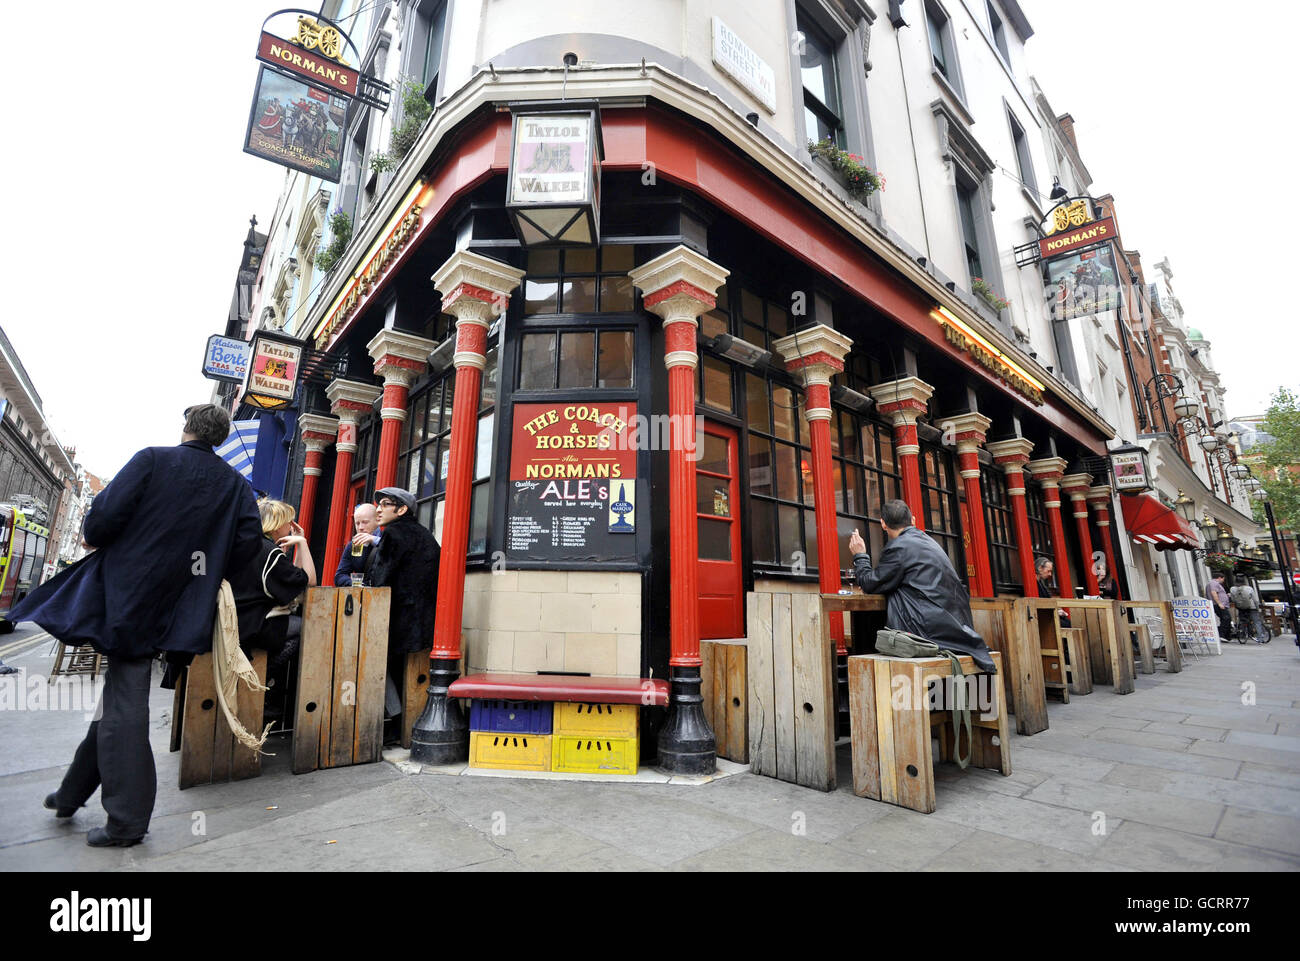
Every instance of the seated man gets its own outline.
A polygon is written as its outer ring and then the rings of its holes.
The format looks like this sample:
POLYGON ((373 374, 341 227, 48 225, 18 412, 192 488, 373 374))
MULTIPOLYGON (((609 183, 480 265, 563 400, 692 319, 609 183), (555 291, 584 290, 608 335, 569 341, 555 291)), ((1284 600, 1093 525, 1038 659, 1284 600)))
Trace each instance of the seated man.
POLYGON ((905 502, 895 499, 885 504, 881 511, 881 525, 888 540, 874 570, 864 541, 856 529, 848 542, 853 555, 855 579, 864 593, 886 595, 888 600, 886 627, 927 638, 944 649, 971 656, 979 670, 992 674, 996 668, 986 644, 973 629, 968 594, 949 558, 937 542, 913 526, 913 514, 905 502))
POLYGON ((343 551, 334 576, 334 586, 339 587, 351 586, 351 575, 364 573, 373 549, 378 543, 381 533, 378 529, 377 509, 372 503, 358 504, 354 511, 354 535, 343 551))

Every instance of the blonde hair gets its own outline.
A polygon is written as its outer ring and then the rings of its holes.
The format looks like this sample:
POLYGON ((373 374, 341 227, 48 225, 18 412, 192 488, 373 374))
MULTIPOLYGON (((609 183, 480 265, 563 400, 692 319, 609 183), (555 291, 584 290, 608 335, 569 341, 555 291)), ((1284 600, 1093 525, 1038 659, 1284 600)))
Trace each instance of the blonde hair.
POLYGON ((295 508, 291 505, 282 501, 265 498, 258 502, 263 532, 269 536, 285 524, 294 521, 296 514, 295 508))

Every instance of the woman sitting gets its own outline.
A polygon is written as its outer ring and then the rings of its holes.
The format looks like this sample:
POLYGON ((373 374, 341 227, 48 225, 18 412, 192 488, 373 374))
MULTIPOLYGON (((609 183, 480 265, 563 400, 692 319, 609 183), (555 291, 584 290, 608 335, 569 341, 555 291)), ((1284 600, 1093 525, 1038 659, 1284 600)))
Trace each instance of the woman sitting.
POLYGON ((247 655, 257 648, 268 652, 267 684, 273 694, 283 695, 289 683, 289 667, 297 650, 302 618, 290 614, 305 590, 317 584, 315 565, 302 529, 294 520, 295 511, 291 504, 264 498, 259 504, 263 533, 262 545, 254 562, 246 568, 231 571, 229 578, 237 610, 241 647, 247 655), (285 551, 293 551, 293 561, 285 551))

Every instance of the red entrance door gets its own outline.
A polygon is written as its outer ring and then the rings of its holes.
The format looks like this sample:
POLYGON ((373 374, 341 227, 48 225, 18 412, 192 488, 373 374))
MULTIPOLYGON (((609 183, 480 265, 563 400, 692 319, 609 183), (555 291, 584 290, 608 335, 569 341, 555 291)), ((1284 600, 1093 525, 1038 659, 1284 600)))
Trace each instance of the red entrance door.
POLYGON ((698 572, 701 639, 728 639, 744 637, 743 596, 740 525, 737 514, 739 501, 738 468, 738 438, 735 430, 706 421, 703 436, 699 439, 702 455, 696 466, 697 480, 697 519, 699 550, 698 572))

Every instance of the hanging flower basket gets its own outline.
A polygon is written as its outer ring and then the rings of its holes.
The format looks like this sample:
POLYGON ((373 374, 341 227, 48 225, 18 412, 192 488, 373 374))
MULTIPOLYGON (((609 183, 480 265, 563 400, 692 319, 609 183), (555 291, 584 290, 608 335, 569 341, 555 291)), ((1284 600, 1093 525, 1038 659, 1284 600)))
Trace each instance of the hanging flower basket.
POLYGON ((813 157, 824 160, 842 180, 850 196, 860 202, 864 202, 874 193, 885 188, 885 178, 865 164, 862 157, 841 149, 828 139, 819 141, 808 141, 808 148, 813 157))
POLYGON ((1214 573, 1220 573, 1229 574, 1233 573, 1237 566, 1235 559, 1228 555, 1211 551, 1206 557, 1205 562, 1207 567, 1214 573))
POLYGON ((976 277, 972 282, 973 291, 989 304, 995 311, 1000 312, 1010 307, 1012 302, 1002 297, 982 278, 976 277))

